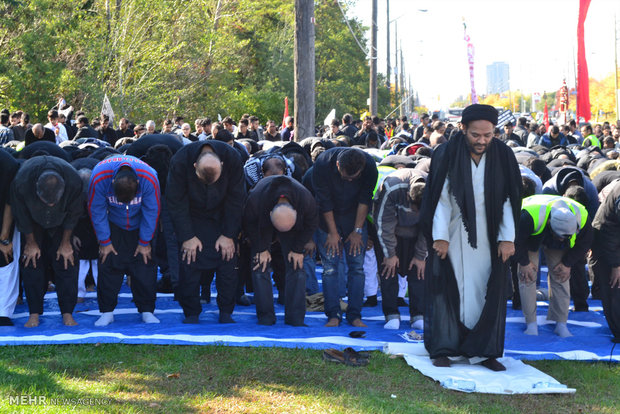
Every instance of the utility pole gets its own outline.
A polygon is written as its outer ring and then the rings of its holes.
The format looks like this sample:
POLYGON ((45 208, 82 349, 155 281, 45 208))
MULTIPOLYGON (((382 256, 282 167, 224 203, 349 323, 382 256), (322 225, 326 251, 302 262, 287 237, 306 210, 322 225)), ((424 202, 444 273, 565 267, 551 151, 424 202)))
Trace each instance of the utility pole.
POLYGON ((394 33, 395 41, 395 68, 394 73, 395 99, 395 103, 396 105, 400 105, 399 91, 399 82, 398 75, 399 71, 398 56, 398 39, 397 22, 395 22, 395 29, 394 33))
POLYGON ((391 97, 391 73, 390 50, 390 21, 389 4, 390 0, 386 0, 387 7, 386 11, 387 17, 386 19, 387 23, 387 53, 386 57, 387 62, 386 81, 386 86, 391 97))
POLYGON ((370 89, 369 93, 370 107, 370 112, 371 116, 377 116, 377 0, 372 0, 371 44, 370 57, 370 89))
POLYGON ((315 40, 314 17, 314 0, 295 0, 295 12, 294 61, 294 135, 295 141, 300 141, 307 137, 314 136, 315 112, 315 40))
MULTIPOLYGON (((402 43, 400 46, 400 68, 401 66, 400 75, 401 96, 402 95, 401 101, 404 100, 407 93, 404 80, 405 80, 404 75, 404 63, 402 49, 402 43)), ((406 114, 405 113, 405 109, 404 105, 400 105, 400 113, 401 117, 406 114)))
POLYGON ((614 14, 614 38, 615 36, 614 48, 615 54, 614 52, 615 82, 615 91, 616 113, 616 121, 620 120, 620 91, 618 87, 618 41, 617 22, 617 18, 614 14))

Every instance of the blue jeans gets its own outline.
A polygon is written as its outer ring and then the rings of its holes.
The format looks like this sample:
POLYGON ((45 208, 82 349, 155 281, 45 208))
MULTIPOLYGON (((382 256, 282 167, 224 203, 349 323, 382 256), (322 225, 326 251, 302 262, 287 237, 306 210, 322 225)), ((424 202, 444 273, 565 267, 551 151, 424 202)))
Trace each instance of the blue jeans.
MULTIPOLYGON (((346 319, 350 323, 356 319, 360 319, 363 302, 365 275, 364 276, 363 266, 365 251, 367 240, 367 228, 364 224, 362 236, 363 244, 359 254, 353 255, 349 253, 350 243, 345 243, 341 253, 348 268, 347 276, 348 305, 346 319)), ((340 308, 339 281, 339 273, 341 259, 341 255, 327 255, 325 244, 327 237, 327 233, 318 228, 316 235, 317 248, 319 252, 323 266, 323 276, 322 280, 325 305, 325 313, 328 318, 342 318, 342 312, 340 308)))
MULTIPOLYGON (((316 275, 316 262, 315 255, 309 256, 304 254, 304 261, 303 265, 306 276, 306 283, 305 287, 306 291, 306 295, 310 296, 319 293, 319 286, 318 281, 316 275)), ((312 238, 316 244, 316 231, 312 238)))

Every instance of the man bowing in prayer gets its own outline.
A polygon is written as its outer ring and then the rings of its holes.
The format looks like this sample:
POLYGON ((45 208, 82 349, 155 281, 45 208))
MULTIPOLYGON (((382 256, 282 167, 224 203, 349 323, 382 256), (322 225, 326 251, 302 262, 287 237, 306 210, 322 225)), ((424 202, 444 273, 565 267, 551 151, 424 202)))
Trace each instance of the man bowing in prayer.
POLYGON ((521 206, 520 190, 521 186, 519 169, 512 150, 492 134, 498 119, 497 109, 488 105, 474 104, 464 109, 462 116, 462 130, 447 143, 438 147, 433 155, 422 210, 425 238, 432 241, 425 274, 427 296, 425 318, 425 346, 435 366, 448 367, 452 363, 448 357, 464 356, 472 363, 479 363, 496 372, 506 368, 495 359, 503 356, 506 307, 505 283, 508 279, 508 258, 514 254, 515 229, 521 206))

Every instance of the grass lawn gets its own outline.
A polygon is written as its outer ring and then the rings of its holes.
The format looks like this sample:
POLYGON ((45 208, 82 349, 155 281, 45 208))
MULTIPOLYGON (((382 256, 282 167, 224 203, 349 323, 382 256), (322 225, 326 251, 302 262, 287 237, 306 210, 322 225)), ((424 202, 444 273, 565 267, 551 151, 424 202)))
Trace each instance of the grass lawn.
POLYGON ((408 366, 404 360, 374 351, 368 367, 354 368, 321 361, 322 351, 304 349, 248 348, 217 346, 101 345, 17 346, 0 348, 0 412, 66 413, 71 412, 113 412, 130 413, 149 412, 172 413, 183 412, 230 413, 415 413, 419 412, 472 413, 494 412, 501 413, 620 413, 620 364, 550 361, 527 362, 577 390, 576 395, 540 395, 506 396, 471 394, 448 391, 408 366), (10 395, 44 396, 48 405, 11 405, 10 395), (67 399, 70 405, 50 405, 50 399, 67 399), (78 401, 99 405, 75 405, 78 401))

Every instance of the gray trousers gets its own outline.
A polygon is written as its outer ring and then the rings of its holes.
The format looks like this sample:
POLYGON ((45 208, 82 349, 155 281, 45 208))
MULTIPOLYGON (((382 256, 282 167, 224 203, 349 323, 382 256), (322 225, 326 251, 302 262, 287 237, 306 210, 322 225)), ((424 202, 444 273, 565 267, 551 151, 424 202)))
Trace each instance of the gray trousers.
MULTIPOLYGON (((548 267, 549 305, 547 320, 563 323, 567 321, 570 303, 570 278, 562 283, 557 281, 553 269, 562 259, 564 251, 560 250, 543 248, 548 267)), ((519 288, 521 299, 523 313, 525 317, 526 323, 536 322, 536 281, 524 283, 520 276, 521 272, 521 266, 519 266, 519 288)), ((528 254, 530 262, 537 268, 539 264, 539 256, 538 251, 533 252, 529 250, 528 254)))

